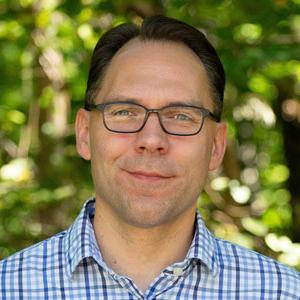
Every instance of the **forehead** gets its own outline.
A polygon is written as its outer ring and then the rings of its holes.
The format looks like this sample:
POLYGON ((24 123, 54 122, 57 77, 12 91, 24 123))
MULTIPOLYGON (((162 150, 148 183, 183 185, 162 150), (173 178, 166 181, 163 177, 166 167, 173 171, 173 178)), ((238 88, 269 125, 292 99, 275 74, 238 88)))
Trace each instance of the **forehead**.
POLYGON ((113 58, 107 70, 102 83, 98 98, 103 99, 121 97, 138 99, 145 104, 150 101, 158 101, 160 104, 163 98, 166 101, 178 101, 197 100, 199 105, 212 103, 208 78, 203 64, 193 51, 186 46, 177 42, 157 41, 142 41, 135 39, 129 42, 119 50, 113 58))

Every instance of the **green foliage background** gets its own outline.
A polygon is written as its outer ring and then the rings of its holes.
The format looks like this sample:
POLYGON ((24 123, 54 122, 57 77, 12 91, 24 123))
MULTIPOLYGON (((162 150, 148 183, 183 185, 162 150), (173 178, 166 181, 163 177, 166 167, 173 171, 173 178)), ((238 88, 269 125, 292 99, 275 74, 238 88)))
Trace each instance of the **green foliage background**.
POLYGON ((199 207, 208 225, 217 235, 269 255, 296 268, 300 268, 300 117, 300 0, 235 1, 165 0, 84 0, 78 1, 64 0, 0 0, 0 227, 0 259, 66 228, 72 222, 85 200, 93 194, 93 190, 88 163, 79 158, 76 152, 73 126, 76 112, 82 106, 89 61, 93 47, 101 34, 109 28, 125 21, 141 22, 142 17, 154 14, 162 14, 181 19, 203 30, 217 49, 225 66, 227 79, 224 119, 229 124, 228 145, 223 167, 213 177, 199 201, 199 207))

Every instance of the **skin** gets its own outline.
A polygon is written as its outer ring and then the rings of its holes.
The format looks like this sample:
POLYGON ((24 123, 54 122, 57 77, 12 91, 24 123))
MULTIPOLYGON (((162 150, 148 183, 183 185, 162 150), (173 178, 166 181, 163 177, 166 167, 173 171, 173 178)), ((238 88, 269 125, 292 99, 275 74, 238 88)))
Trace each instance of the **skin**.
MULTIPOLYGON (((84 159, 91 160, 92 175, 96 192, 96 207, 94 223, 95 234, 102 254, 107 264, 118 273, 131 277, 141 290, 145 291, 151 282, 164 268, 173 263, 184 259, 193 238, 193 229, 195 217, 196 201, 206 182, 209 171, 214 170, 220 166, 225 151, 226 127, 224 123, 216 123, 207 118, 199 135, 185 137, 169 135, 161 130, 157 115, 151 114, 143 130, 133 134, 113 133, 104 128, 101 113, 96 111, 90 112, 79 110, 76 121, 77 150, 84 159)), ((129 42, 118 51, 107 70, 100 90, 96 98, 96 103, 131 99, 149 108, 159 108, 174 103, 192 104, 204 107, 213 111, 212 95, 205 69, 197 56, 185 46, 178 43, 149 41, 143 42, 136 39, 129 42)))

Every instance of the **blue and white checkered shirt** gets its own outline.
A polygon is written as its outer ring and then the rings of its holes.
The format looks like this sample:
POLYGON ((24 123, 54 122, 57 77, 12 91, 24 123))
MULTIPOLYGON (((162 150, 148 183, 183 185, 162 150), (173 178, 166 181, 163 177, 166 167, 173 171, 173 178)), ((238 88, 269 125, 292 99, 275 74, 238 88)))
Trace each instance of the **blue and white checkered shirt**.
POLYGON ((95 200, 90 200, 85 205, 78 217, 69 229, 56 235, 49 239, 15 254, 0 262, 0 300, 84 299, 113 299, 117 300, 136 299, 165 299, 209 299, 218 300, 233 299, 248 300, 262 299, 267 300, 274 299, 300 299, 300 274, 291 269, 255 252, 216 238, 207 230, 198 212, 197 214, 195 234, 192 244, 184 261, 176 263, 166 268, 151 284, 145 293, 141 292, 130 278, 117 274, 107 266, 103 260, 96 241, 91 221, 94 214, 95 200))

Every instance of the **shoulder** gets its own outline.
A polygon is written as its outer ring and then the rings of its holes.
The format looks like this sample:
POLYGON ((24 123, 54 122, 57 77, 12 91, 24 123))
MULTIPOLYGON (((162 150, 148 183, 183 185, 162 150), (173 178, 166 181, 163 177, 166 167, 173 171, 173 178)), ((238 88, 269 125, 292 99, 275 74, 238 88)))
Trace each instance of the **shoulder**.
POLYGON ((55 235, 50 238, 24 249, 0 261, 0 283, 7 275, 11 278, 15 274, 23 272, 42 269, 42 266, 51 261, 52 262, 59 258, 63 251, 63 238, 65 235, 66 231, 64 231, 55 235))
POLYGON ((247 286, 256 285, 255 287, 271 291, 277 290, 276 292, 286 296, 290 296, 291 297, 286 299, 297 299, 292 297, 295 296, 300 297, 300 273, 293 269, 273 259, 238 245, 216 238, 217 249, 217 253, 220 269, 225 274, 228 276, 233 276, 241 281, 245 281, 247 286))

